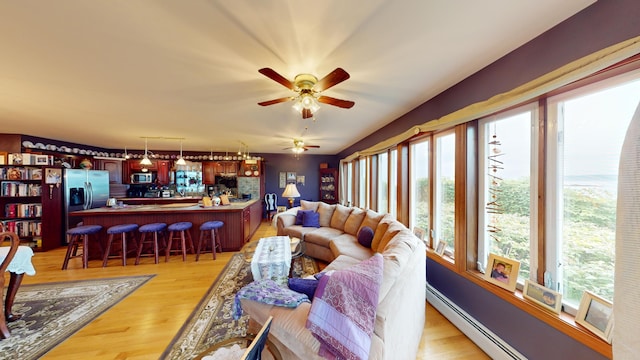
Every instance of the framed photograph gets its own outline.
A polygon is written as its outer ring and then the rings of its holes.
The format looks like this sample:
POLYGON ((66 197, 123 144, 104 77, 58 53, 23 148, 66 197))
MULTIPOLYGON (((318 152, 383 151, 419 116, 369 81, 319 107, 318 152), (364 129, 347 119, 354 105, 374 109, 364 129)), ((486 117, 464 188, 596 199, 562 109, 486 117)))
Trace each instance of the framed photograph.
POLYGON ((279 187, 281 188, 285 188, 286 186, 286 173, 284 172, 280 172, 279 175, 279 187))
POLYGON ((504 257, 491 253, 488 260, 485 272, 485 280, 499 286, 512 292, 515 292, 520 265, 519 261, 504 257))
POLYGON ((562 307, 562 295, 548 288, 528 280, 525 280, 523 291, 523 296, 527 299, 541 307, 554 313, 559 314, 562 307))
POLYGON ((8 153, 6 152, 0 152, 0 165, 6 165, 8 161, 8 153))
POLYGON ((417 237, 424 242, 425 240, 426 234, 426 230, 422 228, 418 227, 414 227, 413 230, 413 234, 417 237))
POLYGON ((576 323, 580 324, 601 338, 611 344, 611 338, 613 326, 613 312, 612 303, 609 301, 586 290, 583 294, 575 319, 576 323))
POLYGON ((48 168, 46 170, 45 179, 45 183, 48 184, 58 185, 61 183, 62 175, 62 169, 48 168))
POLYGON ((435 251, 438 255, 443 256, 444 253, 447 246, 447 242, 445 241, 440 240, 437 245, 435 249, 435 251))
POLYGON ((287 209, 287 207, 285 206, 277 206, 277 213, 281 213, 286 211, 287 209))
POLYGON ((34 155, 35 159, 34 164, 37 165, 48 165, 48 156, 46 155, 34 155))
POLYGON ((286 179, 287 183, 292 182, 296 183, 296 173, 294 172, 287 172, 286 175, 286 179))

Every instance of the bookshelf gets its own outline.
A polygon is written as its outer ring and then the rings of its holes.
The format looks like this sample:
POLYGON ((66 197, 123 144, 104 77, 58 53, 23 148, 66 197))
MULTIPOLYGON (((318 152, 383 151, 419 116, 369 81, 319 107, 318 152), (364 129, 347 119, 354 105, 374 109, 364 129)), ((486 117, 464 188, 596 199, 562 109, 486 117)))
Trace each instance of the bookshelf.
POLYGON ((0 165, 0 220, 6 230, 16 233, 21 238, 21 245, 31 246, 35 251, 45 251, 61 246, 61 190, 57 187, 50 187, 44 183, 43 178, 45 167, 36 166, 0 165))

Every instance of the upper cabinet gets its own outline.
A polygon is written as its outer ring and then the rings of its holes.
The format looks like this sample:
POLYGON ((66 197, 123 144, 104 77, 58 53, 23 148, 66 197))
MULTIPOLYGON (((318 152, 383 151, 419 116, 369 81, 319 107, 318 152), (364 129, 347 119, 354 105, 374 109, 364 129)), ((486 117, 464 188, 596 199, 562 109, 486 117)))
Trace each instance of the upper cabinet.
POLYGON ((143 168, 150 172, 154 173, 156 177, 159 184, 164 185, 168 185, 170 181, 171 160, 151 160, 152 164, 147 166, 141 165, 139 160, 135 160, 127 160, 123 165, 123 183, 131 183, 131 174, 139 172, 143 172, 143 168))
POLYGON ((240 176, 257 177, 261 175, 261 162, 258 160, 244 160, 246 161, 242 161, 241 166, 239 173, 240 176))
POLYGON ((206 184, 215 184, 215 176, 237 176, 239 163, 238 161, 202 161, 203 182, 206 184))
POLYGON ((105 170, 109 172, 109 183, 116 184, 121 184, 123 181, 122 160, 97 159, 94 162, 94 168, 97 170, 105 170))

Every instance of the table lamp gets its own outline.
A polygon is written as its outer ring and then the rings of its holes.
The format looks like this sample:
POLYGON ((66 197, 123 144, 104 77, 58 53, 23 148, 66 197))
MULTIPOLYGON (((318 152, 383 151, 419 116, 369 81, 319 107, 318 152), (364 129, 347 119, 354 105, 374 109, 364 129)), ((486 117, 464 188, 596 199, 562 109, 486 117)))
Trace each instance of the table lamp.
POLYGON ((288 208, 292 208, 294 203, 294 198, 299 197, 300 197, 300 193, 298 191, 295 183, 291 183, 287 184, 283 193, 282 196, 288 198, 288 208))

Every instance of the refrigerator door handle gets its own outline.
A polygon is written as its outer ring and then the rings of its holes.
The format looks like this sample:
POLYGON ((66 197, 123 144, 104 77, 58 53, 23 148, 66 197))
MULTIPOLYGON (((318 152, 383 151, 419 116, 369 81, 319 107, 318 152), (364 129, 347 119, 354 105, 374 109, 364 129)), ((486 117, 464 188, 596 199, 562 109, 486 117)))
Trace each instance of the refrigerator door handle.
POLYGON ((89 182, 85 182, 85 186, 87 194, 86 195, 86 200, 83 206, 83 208, 84 210, 91 209, 92 197, 93 196, 92 192, 91 183, 89 182))

